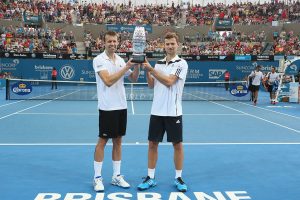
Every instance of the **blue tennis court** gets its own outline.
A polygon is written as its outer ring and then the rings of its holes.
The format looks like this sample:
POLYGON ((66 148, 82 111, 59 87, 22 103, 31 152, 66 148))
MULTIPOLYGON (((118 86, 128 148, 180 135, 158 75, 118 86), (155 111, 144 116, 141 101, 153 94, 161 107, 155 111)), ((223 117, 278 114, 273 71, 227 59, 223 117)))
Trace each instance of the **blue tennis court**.
POLYGON ((107 146, 102 174, 104 179, 105 193, 95 193, 92 186, 94 146, 97 140, 98 119, 97 102, 93 101, 20 100, 4 101, 4 90, 0 90, 1 97, 0 104, 0 153, 0 175, 1 179, 0 200, 22 199, 20 200, 64 199, 68 200, 75 199, 145 199, 150 200, 167 199, 232 200, 244 199, 267 200, 300 200, 300 174, 299 170, 300 162, 299 158, 300 150, 300 104, 280 103, 274 106, 270 105, 267 99, 267 94, 262 92, 257 106, 253 107, 250 101, 183 101, 184 141, 185 159, 183 173, 183 177, 190 189, 185 193, 177 193, 172 181, 175 175, 173 161, 173 147, 166 143, 162 143, 159 148, 159 155, 156 176, 158 183, 156 187, 141 193, 136 187, 147 173, 147 134, 151 105, 151 101, 128 101, 128 123, 127 134, 124 139, 122 166, 121 171, 131 185, 130 189, 121 189, 110 185, 112 172, 111 153, 111 145, 107 146))

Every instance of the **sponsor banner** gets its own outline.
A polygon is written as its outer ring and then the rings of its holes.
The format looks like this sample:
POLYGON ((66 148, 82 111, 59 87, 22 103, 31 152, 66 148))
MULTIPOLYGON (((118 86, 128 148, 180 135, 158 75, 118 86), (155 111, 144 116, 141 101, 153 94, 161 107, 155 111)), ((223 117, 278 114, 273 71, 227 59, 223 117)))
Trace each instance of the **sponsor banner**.
POLYGON ((288 84, 290 85, 289 89, 290 94, 289 101, 289 102, 298 103, 298 91, 299 83, 297 82, 292 82, 288 84))
POLYGON ((87 59, 87 55, 85 54, 65 54, 47 53, 11 53, 5 52, 7 53, 1 53, 0 56, 6 58, 30 58, 47 59, 87 59))
POLYGON ((16 94, 19 95, 27 95, 31 93, 32 91, 32 87, 30 83, 28 82, 26 82, 20 81, 16 83, 11 86, 11 91, 16 94))
POLYGON ((283 55, 275 55, 274 58, 274 60, 280 60, 284 59, 285 56, 283 55))
MULTIPOLYGON (((136 26, 134 25, 117 25, 107 24, 106 27, 107 30, 110 31, 121 32, 125 31, 128 32, 133 33, 136 26)), ((150 25, 142 25, 148 33, 152 33, 152 26, 150 25)))
POLYGON ((235 60, 240 61, 250 61, 252 59, 251 56, 252 55, 235 55, 235 60))
MULTIPOLYGON (((54 66, 58 72, 58 80, 71 80, 95 81, 95 74, 92 65, 93 60, 77 60, 55 59, 22 59, 2 58, 0 64, 3 71, 11 72, 12 76, 18 78, 51 80, 51 71, 54 66)), ((254 61, 256 62, 248 61, 230 61, 232 62, 224 61, 201 61, 187 60, 189 66, 186 81, 189 82, 198 82, 224 81, 225 77, 224 76, 225 71, 227 70, 231 73, 230 79, 231 81, 246 80, 247 76, 254 70, 257 65, 262 65, 262 72, 269 72, 272 66, 278 67, 279 61, 254 61)), ((145 72, 141 68, 140 76, 137 82, 146 82, 145 72)), ((149 62, 153 67, 156 62, 156 58, 155 60, 149 62)))
POLYGON ((248 89, 246 85, 240 84, 232 84, 230 87, 230 94, 237 97, 241 97, 247 95, 248 93, 248 89))
POLYGON ((12 77, 18 78, 29 79, 51 80, 51 72, 54 66, 57 70, 58 74, 57 79, 60 80, 72 80, 77 81, 81 80, 88 81, 95 81, 95 77, 94 72, 92 65, 92 60, 77 60, 55 59, 21 59, 1 58, 1 68, 4 71, 11 72, 12 77))
POLYGON ((288 65, 288 67, 286 69, 285 74, 291 75, 295 75, 299 73, 298 72, 300 69, 300 60, 297 60, 288 65))
MULTIPOLYGON (((270 61, 279 60, 284 58, 284 56, 262 55, 251 55, 253 56, 247 55, 179 55, 179 58, 180 57, 187 60, 188 61, 270 61)), ((89 55, 85 54, 67 54, 45 53, 7 53, 9 52, 3 53, 3 51, 0 55, 0 56, 5 58, 28 58, 51 59, 74 59, 78 60, 87 59, 89 55)), ((161 52, 145 52, 146 56, 149 58, 156 58, 160 59, 165 57, 165 53, 161 52)), ((131 56, 132 52, 117 52, 117 54, 124 58, 128 59, 131 56)), ((95 57, 101 53, 103 53, 100 51, 91 51, 89 54, 90 57, 95 57)), ((292 58, 291 56, 288 58, 292 58)))
POLYGON ((274 60, 274 56, 272 55, 252 55, 251 60, 254 61, 273 61, 274 60))

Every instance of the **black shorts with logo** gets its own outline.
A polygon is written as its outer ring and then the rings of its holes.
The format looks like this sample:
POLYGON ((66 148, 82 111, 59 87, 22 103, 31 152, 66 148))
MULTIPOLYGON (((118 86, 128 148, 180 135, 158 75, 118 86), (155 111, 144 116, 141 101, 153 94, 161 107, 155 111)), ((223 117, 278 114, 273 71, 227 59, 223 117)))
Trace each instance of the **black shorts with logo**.
POLYGON ((127 115, 127 109, 122 109, 124 110, 117 110, 107 111, 99 110, 99 137, 104 138, 115 138, 126 135, 127 115))
POLYGON ((170 142, 179 143, 177 142, 182 142, 183 138, 182 129, 183 129, 182 122, 182 116, 171 117, 169 116, 161 116, 151 115, 150 120, 148 136, 148 140, 151 141, 157 142, 161 142, 163 141, 164 133, 167 132, 167 141, 170 142))

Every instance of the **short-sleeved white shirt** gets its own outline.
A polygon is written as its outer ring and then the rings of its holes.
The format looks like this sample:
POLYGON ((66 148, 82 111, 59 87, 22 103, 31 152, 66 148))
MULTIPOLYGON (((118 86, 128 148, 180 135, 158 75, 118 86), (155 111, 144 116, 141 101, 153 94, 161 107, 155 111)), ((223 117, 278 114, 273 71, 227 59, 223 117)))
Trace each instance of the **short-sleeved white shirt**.
POLYGON ((268 83, 269 85, 273 85, 276 80, 279 80, 279 76, 278 73, 274 72, 275 73, 270 72, 268 75, 268 83))
POLYGON ((252 85, 259 86, 261 83, 261 81, 264 77, 263 73, 260 71, 256 72, 258 71, 252 71, 250 75, 248 76, 253 77, 252 85))
MULTIPOLYGON (((115 73, 122 69, 126 65, 125 61, 121 57, 116 54, 115 55, 115 59, 116 57, 115 65, 113 62, 107 55, 105 51, 93 59, 93 66, 95 73, 96 81, 97 85, 98 107, 98 109, 103 110, 109 111, 112 110, 116 110, 127 109, 127 104, 124 83, 124 77, 121 78, 115 83, 111 86, 110 87, 106 86, 102 79, 100 77, 98 73, 99 72, 104 70, 108 71, 110 75, 115 73)), ((125 73, 125 77, 126 76, 130 75, 132 71, 128 70, 129 71, 125 73)))
POLYGON ((186 61, 177 56, 167 63, 166 62, 166 58, 157 62, 155 66, 155 70, 167 76, 174 75, 178 77, 178 79, 172 86, 168 87, 161 83, 154 76, 154 95, 151 112, 152 115, 163 116, 178 116, 182 115, 182 95, 185 82, 188 69, 188 65, 186 61))

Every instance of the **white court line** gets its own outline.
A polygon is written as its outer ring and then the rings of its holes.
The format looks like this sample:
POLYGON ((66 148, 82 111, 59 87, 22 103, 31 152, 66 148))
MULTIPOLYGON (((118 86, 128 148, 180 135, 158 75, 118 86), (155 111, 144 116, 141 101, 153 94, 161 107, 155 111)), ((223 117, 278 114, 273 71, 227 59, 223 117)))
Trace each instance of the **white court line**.
MULTIPOLYGON (((230 142, 226 143, 222 142, 218 143, 184 143, 183 141, 183 145, 188 146, 208 146, 227 145, 300 145, 300 143, 298 142, 293 143, 289 142, 283 143, 277 142, 276 144, 275 142, 271 143, 252 143, 240 143, 230 142)), ((0 143, 0 146, 94 146, 97 144, 95 143, 0 143)), ((122 143, 123 146, 148 146, 148 143, 140 143, 134 142, 136 143, 122 143)), ((161 143, 158 145, 168 146, 172 146, 172 144, 170 143, 161 143)), ((107 143, 107 145, 112 146, 112 143, 107 143)))
POLYGON ((8 115, 6 115, 0 118, 0 120, 6 118, 20 113, 24 111, 28 110, 32 108, 37 107, 41 105, 45 104, 60 98, 63 97, 70 95, 76 92, 77 92, 79 91, 75 91, 73 92, 72 92, 68 94, 55 98, 56 99, 49 100, 45 102, 40 103, 36 105, 32 106, 29 107, 18 111, 10 114, 8 115))
POLYGON ((132 113, 134 116, 135 113, 133 101, 131 100, 132 113))
POLYGON ((53 94, 64 90, 59 90, 57 91, 48 93, 41 95, 36 96, 28 99, 26 100, 21 100, 14 102, 6 104, 0 106, 0 108, 6 106, 11 105, 16 103, 20 103, 21 102, 26 101, 37 98, 37 97, 44 96, 51 94, 53 94))
MULTIPOLYGON (((68 115, 73 116, 71 115, 86 116, 98 116, 98 114, 96 113, 43 113, 45 112, 41 113, 23 112, 21 113, 16 113, 19 115, 60 115, 65 116, 63 115, 68 115)), ((203 114, 199 113, 201 114, 183 114, 186 116, 242 116, 246 114, 244 114, 227 114, 221 113, 223 114, 203 114)), ((148 116, 152 115, 150 113, 148 114, 136 114, 132 113, 134 114, 127 114, 130 115, 135 115, 148 116)))
MULTIPOLYGON (((212 101, 208 101, 210 102, 217 105, 233 110, 238 112, 261 120, 267 122, 287 129, 293 131, 297 133, 300 133, 300 130, 297 130, 283 125, 275 122, 273 122, 269 120, 259 117, 255 115, 250 114, 236 109, 230 107, 219 103, 212 101)), ((186 93, 197 98, 202 99, 204 98, 199 97, 189 93, 186 93)))
POLYGON ((93 115, 97 116, 100 114, 95 113, 44 113, 46 112, 40 113, 36 113, 24 112, 22 113, 16 113, 19 115, 60 115, 64 116, 67 115, 74 116, 72 115, 85 116, 90 116, 88 115, 95 116, 93 115))
POLYGON ((19 101, 13 102, 2 105, 0 107, 2 107, 10 105, 21 102, 25 101, 26 100, 21 100, 19 101))
POLYGON ((250 106, 260 109, 272 112, 278 114, 279 114, 290 117, 298 119, 300 119, 300 117, 299 117, 292 115, 276 111, 264 108, 257 106, 253 106, 253 105, 241 102, 235 101, 235 102, 249 106, 250 106))

